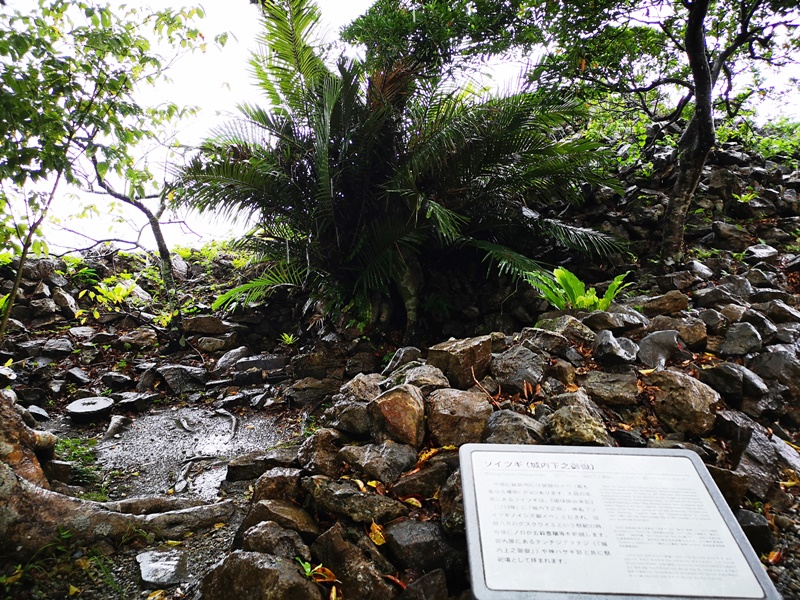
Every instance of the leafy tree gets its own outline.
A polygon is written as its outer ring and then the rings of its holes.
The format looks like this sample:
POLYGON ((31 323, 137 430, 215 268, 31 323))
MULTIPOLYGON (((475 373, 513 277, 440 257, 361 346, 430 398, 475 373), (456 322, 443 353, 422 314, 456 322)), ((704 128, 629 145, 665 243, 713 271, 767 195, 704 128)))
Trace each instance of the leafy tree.
POLYGON ((214 134, 175 184, 177 196, 201 210, 218 209, 230 213, 248 212, 258 218, 258 228, 245 240, 270 260, 262 276, 222 296, 218 303, 259 298, 283 286, 305 287, 341 308, 353 307, 368 315, 375 296, 394 292, 404 301, 407 339, 415 337, 426 256, 443 248, 474 248, 516 276, 539 268, 536 262, 509 247, 521 248, 521 241, 551 236, 568 246, 605 252, 615 247, 611 239, 601 234, 541 217, 536 209, 557 199, 573 201, 580 198, 579 183, 597 180, 603 157, 596 145, 568 135, 567 126, 579 108, 570 101, 544 103, 528 93, 495 98, 458 88, 410 60, 398 60, 384 68, 365 71, 370 64, 340 58, 333 62, 318 39, 319 11, 310 0, 266 0, 262 5, 265 17, 264 54, 253 58, 253 68, 271 107, 240 106, 241 118, 214 134))
POLYGON ((20 266, 0 324, 0 336, 5 330, 21 278, 21 266, 31 251, 40 250, 39 229, 64 183, 104 191, 142 211, 148 217, 159 246, 165 281, 171 281, 171 265, 156 214, 146 203, 147 198, 159 198, 152 173, 136 162, 132 151, 142 142, 157 139, 164 127, 185 112, 174 104, 150 108, 140 106, 133 96, 137 86, 153 83, 162 77, 168 63, 150 47, 153 38, 187 50, 203 43, 200 32, 191 25, 194 18, 204 16, 200 8, 141 13, 132 8, 122 16, 113 12, 110 7, 77 0, 41 0, 29 13, 2 9, 0 31, 0 208, 0 237, 18 256, 20 266))
POLYGON ((664 222, 662 257, 668 261, 681 260, 686 213, 708 155, 715 142, 715 115, 735 116, 747 100, 768 93, 763 77, 766 68, 780 69, 797 63, 798 31, 800 8, 797 3, 771 0, 696 0, 681 2, 661 0, 608 0, 551 2, 543 0, 467 0, 455 4, 449 19, 450 29, 435 26, 443 8, 438 0, 382 0, 346 30, 346 36, 391 55, 404 46, 436 49, 436 60, 447 61, 460 54, 488 54, 517 46, 545 53, 531 79, 544 95, 569 90, 586 99, 617 98, 623 111, 634 107, 663 125, 689 118, 678 144, 679 171, 664 222), (414 13, 414 25, 409 25, 408 15, 414 13))

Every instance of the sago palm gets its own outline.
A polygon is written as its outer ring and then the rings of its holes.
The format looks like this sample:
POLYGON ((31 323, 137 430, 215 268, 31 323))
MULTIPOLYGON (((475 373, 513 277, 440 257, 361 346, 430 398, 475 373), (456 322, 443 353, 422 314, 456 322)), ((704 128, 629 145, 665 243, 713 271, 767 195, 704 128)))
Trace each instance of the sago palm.
POLYGON ((602 252, 615 248, 612 239, 596 232, 541 218, 536 208, 558 201, 579 200, 579 184, 598 180, 596 171, 603 156, 593 144, 566 136, 565 129, 577 107, 568 101, 544 105, 531 94, 481 97, 443 82, 418 79, 415 65, 399 61, 383 72, 366 74, 360 62, 342 58, 332 64, 314 37, 320 12, 310 0, 268 0, 263 3, 265 53, 252 59, 257 80, 270 102, 269 109, 240 105, 240 118, 215 133, 175 181, 176 196, 198 209, 255 215, 258 225, 242 242, 258 250, 267 261, 263 276, 221 296, 219 305, 238 299, 255 300, 284 285, 303 287, 343 306, 367 307, 372 296, 396 290, 405 305, 407 337, 414 337, 427 250, 445 246, 473 246, 514 276, 539 268, 536 261, 512 249, 520 239, 548 236, 569 247, 602 252))

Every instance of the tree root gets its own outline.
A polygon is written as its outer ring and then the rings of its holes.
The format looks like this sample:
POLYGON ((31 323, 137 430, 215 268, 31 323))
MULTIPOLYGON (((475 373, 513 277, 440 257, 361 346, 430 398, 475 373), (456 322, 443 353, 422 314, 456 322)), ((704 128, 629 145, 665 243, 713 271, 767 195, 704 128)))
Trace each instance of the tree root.
POLYGON ((39 487, 15 474, 7 464, 0 462, 0 553, 22 559, 30 557, 48 547, 65 531, 71 532, 70 540, 79 545, 86 545, 104 539, 120 542, 138 534, 167 538, 181 537, 189 532, 230 518, 235 509, 231 501, 193 506, 193 501, 174 498, 144 498, 105 503, 92 502, 70 497, 39 487))

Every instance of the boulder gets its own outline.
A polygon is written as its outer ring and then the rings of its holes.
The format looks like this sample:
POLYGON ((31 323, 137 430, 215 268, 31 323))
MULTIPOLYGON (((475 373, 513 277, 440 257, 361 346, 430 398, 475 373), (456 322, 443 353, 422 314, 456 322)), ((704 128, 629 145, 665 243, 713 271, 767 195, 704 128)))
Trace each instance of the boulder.
POLYGON ((272 555, 255 552, 248 552, 237 550, 220 561, 202 578, 200 585, 200 592, 203 598, 218 600, 322 600, 322 594, 316 584, 302 575, 296 562, 272 555))
POLYGON ((449 445, 459 445, 472 442, 480 442, 483 431, 493 410, 492 406, 484 393, 451 389, 444 389, 433 392, 426 401, 426 410, 428 418, 428 429, 435 443, 440 446, 449 445))
POLYGON ((544 319, 538 323, 540 328, 554 332, 563 336, 576 345, 591 346, 595 343, 596 334, 588 327, 571 315, 564 315, 554 319, 544 319))
POLYGON ((759 350, 762 346, 762 340, 761 336, 752 324, 745 322, 739 322, 731 325, 727 330, 724 341, 720 348, 720 353, 724 355, 744 355, 759 350))
POLYGON ((227 481, 237 481, 255 479, 272 467, 295 467, 299 465, 297 456, 299 447, 293 447, 277 448, 265 451, 255 451, 232 459, 228 464, 226 477, 227 481))
POLYGON ((433 498, 446 481, 450 473, 448 466, 443 462, 429 462, 419 469, 408 473, 400 477, 391 487, 393 493, 399 498, 403 498, 411 496, 416 496, 426 499, 433 498))
POLYGON ((432 346, 428 352, 428 364, 440 368, 453 386, 460 389, 466 389, 485 376, 490 366, 492 341, 489 335, 459 340, 452 340, 432 346))
POLYGON ((652 321, 650 327, 650 331, 676 330, 681 340, 685 343, 688 348, 699 351, 705 349, 707 340, 707 328, 705 323, 699 318, 689 317, 676 318, 662 315, 658 315, 652 321))
POLYGON ((425 433, 425 412, 423 396, 418 388, 407 384, 395 387, 385 392, 368 404, 368 410, 373 422, 373 438, 377 441, 383 441, 389 439, 418 448, 422 445, 425 433))
POLYGON ((712 408, 721 401, 720 395, 709 386, 683 373, 664 370, 655 372, 645 377, 645 383, 655 388, 654 392, 653 409, 661 421, 674 431, 699 436, 708 434, 714 426, 715 418, 712 408))
POLYGON ((378 549, 364 533, 354 528, 346 528, 341 523, 337 523, 320 536, 311 547, 314 558, 333 572, 340 583, 336 584, 345 598, 355 598, 390 600, 396 598, 400 592, 399 587, 389 581, 384 575, 395 575, 396 568, 384 558, 378 549))
POLYGON ((284 528, 272 521, 264 521, 253 526, 244 533, 242 547, 243 551, 264 553, 294 561, 296 556, 307 562, 311 561, 310 550, 296 531, 284 528))
POLYGON ((615 338, 612 332, 608 330, 603 330, 598 333, 593 352, 594 357, 597 361, 608 364, 622 364, 635 362, 639 350, 639 346, 631 340, 623 337, 619 338, 615 338))
POLYGON ((295 468, 275 467, 265 472, 259 477, 254 486, 252 498, 253 502, 257 502, 266 499, 275 499, 294 500, 299 496, 300 490, 300 479, 302 471, 295 468))
POLYGON ((345 480, 335 481, 322 475, 316 475, 302 479, 301 485, 308 494, 317 510, 336 516, 345 516, 358 523, 369 523, 373 521, 383 523, 405 515, 410 511, 408 505, 388 497, 374 493, 362 492, 354 483, 345 480))
POLYGON ((638 379, 635 373, 609 373, 601 371, 590 371, 585 375, 580 377, 579 382, 586 390, 590 397, 601 404, 610 405, 636 405, 638 401, 637 397, 639 393, 638 379))
POLYGON ((509 393, 524 393, 526 383, 532 390, 541 380, 548 362, 544 355, 535 353, 522 345, 515 345, 501 354, 493 355, 490 364, 490 371, 493 377, 503 390, 509 393))
POLYGON ((614 446, 613 440, 606 430, 604 422, 596 417, 589 409, 582 405, 576 404, 561 407, 543 420, 547 426, 547 430, 552 443, 562 445, 585 445, 614 446))
POLYGON ((233 543, 233 548, 241 548, 245 534, 251 527, 266 521, 273 521, 283 528, 295 531, 307 542, 314 540, 321 532, 317 523, 309 513, 289 500, 273 499, 259 500, 253 505, 234 536, 233 543))
POLYGON ((445 531, 449 534, 465 534, 465 519, 464 514, 462 485, 460 469, 450 475, 442 488, 439 496, 441 515, 441 523, 445 531))
POLYGON ((412 446, 397 443, 391 440, 387 440, 381 444, 370 444, 359 446, 345 446, 339 452, 339 459, 350 464, 368 475, 371 479, 375 479, 387 484, 396 481, 402 473, 411 469, 417 463, 417 450, 412 446))
POLYGON ((642 305, 642 311, 646 316, 651 317, 658 315, 669 315, 680 312, 687 309, 689 304, 689 297, 685 294, 676 290, 672 290, 661 296, 655 297, 649 300, 642 305))
POLYGON ((546 443, 546 427, 528 415, 520 414, 511 410, 501 410, 492 413, 485 427, 482 437, 485 443, 506 444, 529 444, 546 443))
POLYGON ((322 428, 315 431, 300 447, 297 453, 297 457, 301 466, 308 471, 327 475, 331 477, 338 477, 341 473, 342 465, 338 456, 339 450, 349 441, 339 430, 328 428, 322 428))
POLYGON ((668 361, 678 361, 692 358, 691 353, 687 351, 684 343, 678 339, 678 333, 675 329, 656 332, 649 334, 642 339, 639 344, 639 352, 638 357, 640 361, 652 368, 663 369, 668 361))
POLYGON ((417 387, 422 393, 425 396, 435 390, 450 387, 450 382, 440 369, 429 364, 424 364, 411 368, 405 372, 402 383, 417 387))
POLYGON ((439 569, 443 569, 451 580, 463 579, 467 556, 449 544, 439 524, 432 521, 419 521, 412 519, 400 519, 386 526, 385 532, 388 544, 396 563, 399 567, 421 573, 427 573, 439 569))

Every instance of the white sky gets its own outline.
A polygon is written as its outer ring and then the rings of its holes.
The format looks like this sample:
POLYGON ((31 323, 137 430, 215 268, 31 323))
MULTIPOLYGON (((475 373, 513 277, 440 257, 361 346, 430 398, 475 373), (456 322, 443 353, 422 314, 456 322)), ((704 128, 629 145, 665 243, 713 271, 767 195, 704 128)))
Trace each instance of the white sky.
MULTIPOLYGON (((205 9, 205 18, 196 22, 208 42, 220 33, 231 32, 227 44, 221 49, 209 43, 205 53, 197 52, 183 56, 168 72, 171 84, 164 83, 142 89, 139 98, 141 104, 147 106, 168 102, 201 108, 199 114, 180 123, 177 138, 182 144, 195 144, 202 140, 214 126, 223 122, 236 112, 236 104, 244 102, 264 103, 250 75, 248 63, 250 53, 258 47, 256 40, 260 30, 260 14, 257 6, 246 0, 206 0, 197 4, 172 0, 130 0, 123 3, 128 6, 148 6, 158 9, 198 5, 205 9)), ((77 198, 64 198, 52 211, 64 225, 97 239, 102 237, 135 238, 129 227, 113 223, 107 203, 98 196, 82 194, 77 198), (69 219, 80 211, 79 203, 94 203, 101 213, 89 219, 69 219)), ((190 215, 191 232, 177 224, 162 227, 169 246, 200 246, 209 239, 227 239, 243 230, 245 226, 211 220, 190 215)), ((324 26, 333 40, 338 30, 368 9, 373 0, 317 0, 322 12, 324 26)), ((67 248, 87 246, 91 243, 75 235, 47 227, 46 238, 53 252, 62 252, 67 248)), ((120 215, 144 224, 143 214, 126 207, 120 215)), ((144 246, 155 247, 148 228, 141 239, 144 246)), ((20 1, 9 2, 11 8, 20 1)))

